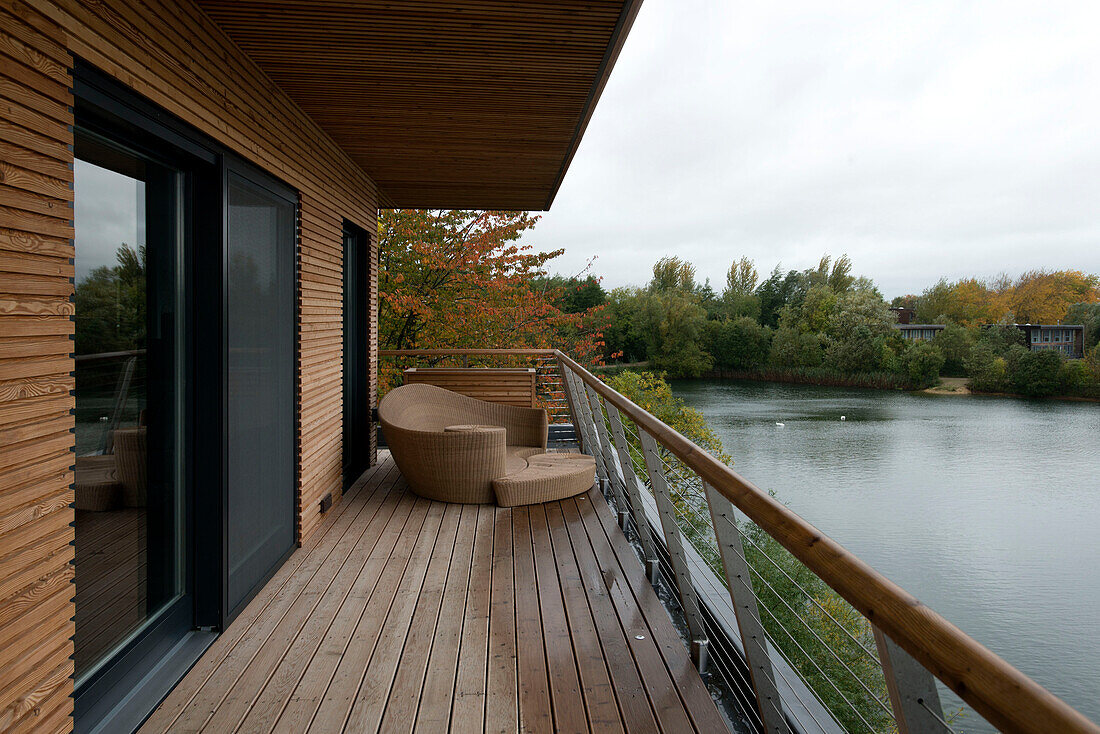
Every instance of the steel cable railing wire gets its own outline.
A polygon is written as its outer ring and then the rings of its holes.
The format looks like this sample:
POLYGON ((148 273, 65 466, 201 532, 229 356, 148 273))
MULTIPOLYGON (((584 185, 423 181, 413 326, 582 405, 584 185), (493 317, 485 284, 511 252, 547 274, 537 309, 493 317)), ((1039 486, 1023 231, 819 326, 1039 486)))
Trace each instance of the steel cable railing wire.
MULTIPOLYGON (((821 605, 812 594, 808 591, 795 579, 757 543, 747 534, 742 533, 738 527, 739 533, 743 540, 749 543, 785 577, 793 584, 842 632, 866 654, 868 658, 876 664, 881 664, 877 652, 871 650, 861 641, 851 634, 846 627, 821 605)), ((726 522, 737 527, 729 518, 725 518, 726 522)))
POLYGON ((876 693, 871 690, 858 674, 854 672, 832 648, 823 640, 817 634, 809 623, 794 610, 778 591, 755 569, 750 566, 750 572, 756 574, 758 580, 764 584, 768 589, 791 613, 822 646, 850 675, 866 692, 870 696, 880 705, 887 714, 891 714, 891 710, 888 705, 883 702, 876 693))
MULTIPOLYGON (((767 629, 759 615, 754 615, 754 619, 758 622, 765 631, 765 637, 772 648, 777 651, 803 684, 820 700, 822 696, 822 692, 813 686, 810 681, 806 680, 805 676, 799 673, 799 667, 794 661, 786 649, 782 646, 778 644, 774 637, 767 629)), ((802 705, 821 727, 821 724, 810 708, 797 694, 797 688, 791 684, 790 680, 782 673, 782 669, 778 667, 773 667, 774 672, 779 673, 802 705)), ((878 734, 879 730, 865 720, 851 702, 847 702, 857 716, 872 734, 878 734)), ((777 619, 777 626, 789 635, 790 633, 777 619)), ((795 643, 807 658, 812 660, 807 653, 799 647, 795 639, 795 643)), ((765 606, 765 611, 771 613, 765 606)), ((744 584, 744 580, 738 579, 744 584)), ((826 680, 831 680, 826 677, 826 680)))
MULTIPOLYGON (((629 456, 637 481, 653 496, 652 486, 642 452, 638 435, 639 428, 631 421, 625 419, 622 423, 629 456)), ((723 677, 731 687, 739 691, 750 700, 756 701, 756 694, 747 671, 737 667, 734 674, 723 664, 723 677)), ((699 544, 690 535, 702 536, 714 530, 708 526, 706 532, 679 509, 676 516, 691 527, 694 533, 688 533, 690 543, 699 551, 699 544)), ((662 574, 669 589, 674 588, 672 579, 673 571, 666 563, 662 563, 662 574)), ((748 707, 752 712, 746 716, 758 724, 760 728, 764 728, 759 712, 755 707, 748 707)), ((627 522, 637 538, 639 530, 632 516, 627 522)), ((673 594, 675 604, 682 610, 678 596, 673 594)), ((663 469, 667 472, 669 468, 667 459, 663 460, 663 469)), ((717 545, 716 540, 710 550, 717 554, 717 545)), ((745 708, 739 705, 739 709, 745 715, 745 708)), ((701 498, 697 491, 695 499, 701 498)), ((676 483, 670 483, 670 489, 676 483)))
MULTIPOLYGON (((662 470, 676 509, 677 522, 692 545, 706 560, 709 555, 715 560, 719 555, 714 530, 708 521, 703 525, 682 507, 686 505, 697 512, 706 508, 705 490, 701 478, 666 451, 662 450, 660 456, 662 470), (703 539, 709 541, 700 546, 703 539)), ((647 465, 645 466, 638 433, 641 429, 631 421, 622 421, 629 456, 637 479, 652 496, 653 492, 647 465)), ((752 684, 745 671, 734 674, 722 663, 722 676, 730 686, 753 700, 757 700, 752 684)), ((662 574, 667 589, 674 590, 673 571, 662 558, 662 574)), ((749 715, 744 706, 737 704, 743 715, 763 726, 759 712, 754 707, 749 715)), ((615 471, 616 478, 621 480, 619 486, 624 490, 622 496, 629 504, 629 493, 625 491, 625 478, 615 471)), ((799 701, 822 731, 827 731, 813 714, 799 696, 799 701)), ((626 523, 637 537, 638 529, 631 512, 626 523)), ((794 671, 798 669, 773 640, 771 645, 782 654, 794 671)), ((670 600, 682 612, 682 606, 677 594, 670 594, 670 600)), ((618 466, 618 455, 615 451, 613 466, 618 466)), ((822 674, 836 688, 831 679, 822 670, 822 674)), ((852 706, 853 713, 860 717, 859 711, 852 706)), ((793 693, 798 696, 796 689, 788 683, 793 693)), ((806 652, 802 651, 809 661, 815 664, 806 652)), ((800 726, 805 727, 796 713, 800 726)), ((837 692, 847 701, 838 687, 837 692)), ((783 631, 790 636, 789 632, 784 626, 783 631)), ((777 712, 782 713, 776 705, 777 712)))
MULTIPOLYGON (((689 541, 717 573, 721 571, 720 556, 709 518, 704 529, 696 518, 706 511, 705 485, 696 474, 668 452, 660 451, 661 466, 677 511, 677 519, 689 541)), ((870 699, 867 704, 878 708, 888 717, 892 715, 891 710, 860 675, 814 629, 760 573, 757 568, 751 569, 769 589, 777 600, 786 607, 811 636, 854 682, 857 690, 847 692, 859 700, 865 695, 870 699)), ((800 644, 797 637, 779 618, 772 609, 764 607, 768 615, 799 650, 807 661, 838 695, 845 706, 861 724, 871 731, 877 731, 861 710, 844 691, 834 678, 829 675, 819 661, 800 644)), ((855 649, 867 657, 867 661, 877 668, 880 664, 877 655, 872 655, 866 645, 857 639, 803 587, 768 555, 768 560, 849 639, 857 645, 855 649)), ((801 666, 791 665, 797 672, 801 666)), ((821 691, 815 691, 820 698, 821 691)))
MULTIPOLYGON (((662 447, 658 447, 660 466, 674 506, 677 524, 690 543, 712 568, 719 564, 719 553, 713 527, 709 520, 703 522, 700 518, 707 509, 705 487, 699 476, 662 447)), ((837 694, 857 720, 872 733, 877 731, 837 683, 799 642, 797 638, 766 605, 765 612, 791 641, 806 660, 837 694)), ((880 699, 844 661, 782 597, 766 580, 761 578, 772 593, 843 668, 886 714, 890 713, 880 699)), ((647 466, 643 468, 644 457, 638 436, 641 429, 631 421, 622 421, 629 456, 639 482, 652 494, 653 490, 647 466)), ((619 456, 614 447, 609 444, 612 473, 612 480, 621 491, 620 495, 629 504, 629 493, 625 491, 625 478, 618 471, 619 456)), ((726 670, 723 676, 732 686, 744 691, 752 685, 742 673, 739 679, 726 670)), ((785 650, 772 639, 772 646, 781 653, 793 670, 798 671, 800 666, 794 664, 785 650)), ((608 416, 600 414, 608 433, 596 436, 597 440, 609 439, 613 434, 608 416)), ((669 589, 673 589, 671 568, 661 568, 669 589)), ((597 410, 591 404, 593 421, 593 433, 599 433, 595 424, 597 410)), ((818 605, 834 624, 846 632, 838 621, 818 605)), ((678 594, 670 594, 671 600, 682 611, 678 594)), ((637 528, 632 517, 627 521, 637 536, 637 528)), ((812 598, 801 585, 796 585, 800 592, 812 598)), ((598 413, 604 413, 600 400, 598 413)), ((862 644, 859 649, 868 652, 862 644)), ((815 691, 820 699, 821 692, 815 691)))
MULTIPOLYGON (((866 719, 855 704, 844 693, 838 685, 821 667, 811 654, 805 650, 791 631, 787 627, 766 604, 761 603, 757 607, 764 610, 773 621, 776 627, 783 631, 808 662, 817 670, 819 674, 833 689, 841 698, 847 706, 865 726, 870 734, 878 734, 879 730, 866 719)), ((762 625, 768 638, 776 649, 780 651, 791 666, 797 673, 801 667, 796 665, 786 653, 783 646, 778 644, 772 635, 767 633, 767 625, 762 625)), ((820 699, 825 698, 824 693, 813 685, 806 675, 800 673, 800 678, 820 699)), ((743 579, 739 579, 747 588, 752 589, 743 579)))

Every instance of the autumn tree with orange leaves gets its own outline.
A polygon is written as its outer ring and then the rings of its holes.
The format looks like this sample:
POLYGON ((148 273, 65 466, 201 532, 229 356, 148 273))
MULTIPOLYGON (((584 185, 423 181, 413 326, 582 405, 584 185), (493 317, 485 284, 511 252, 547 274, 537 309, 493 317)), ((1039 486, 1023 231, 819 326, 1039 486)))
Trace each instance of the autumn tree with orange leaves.
POLYGON ((453 210, 386 210, 379 217, 379 345, 380 349, 477 348, 562 348, 583 359, 599 354, 599 335, 587 326, 596 307, 580 313, 567 313, 559 307, 564 294, 560 288, 545 287, 546 265, 564 251, 539 252, 518 243, 521 234, 534 226, 540 217, 524 212, 453 210))

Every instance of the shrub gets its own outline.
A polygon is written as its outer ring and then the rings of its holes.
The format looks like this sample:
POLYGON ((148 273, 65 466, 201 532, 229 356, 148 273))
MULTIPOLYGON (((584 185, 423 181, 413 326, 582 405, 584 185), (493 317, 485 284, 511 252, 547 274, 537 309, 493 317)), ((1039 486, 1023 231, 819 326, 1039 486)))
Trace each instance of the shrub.
POLYGON ((916 387, 928 387, 938 382, 940 370, 943 366, 945 361, 943 354, 937 346, 929 343, 922 342, 912 346, 905 354, 902 359, 903 366, 910 379, 916 387))
POLYGON ((1007 363, 1004 357, 998 356, 988 344, 979 343, 972 350, 965 363, 966 373, 969 378, 969 386, 972 390, 984 392, 1006 392, 1009 388, 1007 377, 1007 363))
POLYGON ((1056 394, 1060 386, 1060 376, 1063 360, 1061 354, 1053 350, 1044 349, 1033 351, 1026 351, 1022 354, 1013 354, 1009 360, 1009 377, 1014 392, 1029 396, 1047 396, 1056 394))
POLYGON ((782 368, 817 367, 822 364, 823 358, 822 338, 818 334, 803 333, 794 328, 780 327, 774 334, 768 360, 771 365, 782 368))

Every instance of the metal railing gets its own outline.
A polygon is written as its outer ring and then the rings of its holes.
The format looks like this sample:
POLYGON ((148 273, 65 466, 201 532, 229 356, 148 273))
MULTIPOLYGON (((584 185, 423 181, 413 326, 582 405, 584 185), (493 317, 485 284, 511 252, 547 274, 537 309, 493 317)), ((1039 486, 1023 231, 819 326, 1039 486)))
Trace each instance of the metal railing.
MULTIPOLYGON (((744 721, 753 729, 770 733, 855 731, 912 733, 955 731, 953 721, 943 713, 936 678, 992 725, 1004 731, 1100 734, 1100 727, 948 622, 731 468, 597 378, 569 356, 557 350, 524 350, 518 357, 552 359, 582 451, 596 458, 597 478, 622 527, 635 542, 651 582, 670 591, 688 633, 693 660, 702 671, 710 666, 742 695, 744 721), (837 596, 845 601, 843 609, 833 603, 837 596)), ((499 359, 516 353, 505 350, 430 350, 427 354, 499 359)), ((387 356, 415 356, 404 352, 386 352, 387 356)))

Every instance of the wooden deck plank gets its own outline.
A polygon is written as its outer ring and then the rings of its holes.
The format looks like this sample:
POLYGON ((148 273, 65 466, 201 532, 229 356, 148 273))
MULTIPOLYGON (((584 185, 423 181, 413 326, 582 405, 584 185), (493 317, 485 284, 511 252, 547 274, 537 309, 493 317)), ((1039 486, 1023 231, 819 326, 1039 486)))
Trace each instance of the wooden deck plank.
POLYGON ((672 624, 667 611, 646 579, 644 571, 633 550, 616 524, 609 507, 602 497, 597 501, 583 503, 581 515, 590 532, 596 532, 590 520, 597 519, 604 532, 604 539, 612 548, 620 564, 620 568, 634 595, 637 606, 646 618, 659 649, 687 711, 698 731, 710 732, 726 728, 726 724, 687 654, 681 637, 672 624))
MULTIPOLYGON (((578 670, 589 723, 593 731, 613 733, 623 731, 623 721, 628 714, 620 711, 611 683, 607 658, 598 635, 569 537, 565 528, 560 502, 544 505, 546 519, 560 586, 569 633, 578 670)), ((584 559, 597 571, 589 556, 584 559)), ((618 637, 622 637, 622 631, 617 629, 618 637)))
POLYGON ((397 543, 387 557, 376 587, 365 607, 346 650, 340 661, 309 727, 319 731, 343 731, 364 675, 407 566, 415 559, 419 559, 426 537, 423 532, 433 526, 438 529, 442 508, 418 497, 408 519, 400 530, 397 543))
POLYGON ((400 476, 392 462, 376 466, 352 487, 336 510, 310 538, 304 546, 294 553, 227 629, 216 640, 191 670, 141 727, 141 732, 165 732, 178 727, 174 724, 181 714, 192 707, 196 695, 229 658, 238 642, 253 633, 252 626, 276 600, 291 596, 301 589, 350 527, 358 514, 381 504, 381 498, 400 476))
MULTIPOLYGON (((370 554, 397 512, 408 512, 412 503, 385 503, 365 525, 354 547, 331 584, 325 589, 320 602, 295 637, 285 654, 278 662, 243 720, 239 722, 239 731, 269 731, 279 718, 312 659, 323 646, 332 628, 340 620, 340 612, 349 602, 352 591, 358 588, 373 588, 375 580, 365 568, 370 554)), ((209 727, 217 731, 231 731, 231 720, 216 716, 211 721, 209 727)), ((236 684, 238 688, 245 686, 243 679, 236 684)), ((355 599, 349 603, 355 607, 355 599)))
POLYGON ((526 732, 550 731, 553 726, 545 649, 531 538, 530 512, 528 507, 515 507, 512 513, 513 529, 514 572, 516 593, 515 606, 517 633, 517 668, 519 695, 518 701, 520 730, 526 732))
POLYGON ((462 631, 469 582, 475 530, 478 512, 476 506, 463 505, 452 563, 448 577, 429 660, 429 667, 421 693, 413 731, 428 733, 444 731, 449 727, 462 631))
POLYGON ((588 725, 585 703, 581 693, 577 664, 573 652, 571 632, 565 612, 543 505, 532 505, 529 510, 532 548, 535 564, 538 588, 538 599, 542 621, 555 732, 588 732, 588 725))
POLYGON ((455 505, 432 503, 429 509, 429 515, 414 552, 408 564, 388 613, 345 726, 346 731, 372 732, 378 729, 414 614, 414 610, 423 591, 430 565, 431 557, 435 555, 435 548, 442 544, 446 553, 453 551, 456 523, 447 522, 456 518, 455 505))
POLYGON ((415 722, 415 716, 428 665, 428 661, 440 614, 440 608, 454 551, 461 511, 461 505, 448 505, 445 511, 443 526, 430 560, 428 572, 413 614, 410 628, 406 638, 379 730, 385 732, 411 732, 415 722))
POLYGON ((331 587, 334 579, 346 565, 367 526, 360 523, 353 523, 310 579, 297 593, 281 599, 258 620, 249 636, 242 640, 196 698, 190 714, 180 717, 181 728, 207 729, 213 732, 232 732, 246 713, 274 670, 306 623, 316 611, 325 590, 331 587))
POLYGON ((489 631, 489 660, 486 699, 486 722, 485 730, 487 734, 510 734, 518 730, 518 697, 514 574, 513 566, 512 525, 511 508, 497 508, 495 512, 495 527, 489 631))
MULTIPOLYGON (((658 648, 646 619, 638 608, 628 581, 624 576, 611 547, 598 523, 586 524, 581 519, 592 514, 591 504, 605 501, 598 493, 590 492, 585 500, 578 499, 571 508, 568 503, 562 503, 571 536, 576 544, 589 543, 600 569, 602 579, 631 650, 647 694, 662 731, 678 734, 694 729, 658 648)), ((666 620, 670 627, 672 622, 666 616, 666 620)))
POLYGON ((142 731, 270 732, 615 731, 722 731, 725 727, 675 630, 598 492, 559 502, 510 509, 431 502, 412 495, 385 452, 380 465, 366 474, 315 533, 211 648, 149 720, 142 731))
MULTIPOLYGON (((415 500, 410 494, 404 493, 382 532, 370 546, 367 560, 353 584, 348 595, 322 640, 313 659, 299 679, 276 722, 275 731, 305 731, 309 726, 351 641, 355 628, 359 623, 365 608, 378 586, 378 581, 386 562, 385 553, 392 549, 397 542, 399 534, 410 516, 415 500)), ((258 725, 253 731, 264 731, 258 725)))
POLYGON ((471 566, 471 575, 465 613, 455 686, 451 731, 456 732, 481 732, 484 728, 486 678, 488 659, 488 635, 495 514, 492 506, 479 506, 478 511, 471 566))

